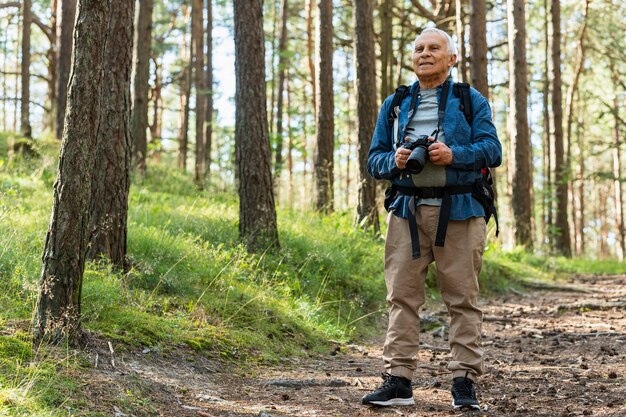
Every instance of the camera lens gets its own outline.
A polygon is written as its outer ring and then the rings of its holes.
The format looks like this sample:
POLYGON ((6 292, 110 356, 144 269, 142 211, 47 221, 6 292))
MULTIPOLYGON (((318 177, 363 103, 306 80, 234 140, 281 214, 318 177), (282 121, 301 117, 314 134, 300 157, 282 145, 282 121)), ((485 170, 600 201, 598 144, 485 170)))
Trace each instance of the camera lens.
POLYGON ((406 165, 406 169, 412 174, 416 174, 420 173, 423 169, 427 159, 427 148, 421 146, 417 146, 412 152, 407 160, 406 165))

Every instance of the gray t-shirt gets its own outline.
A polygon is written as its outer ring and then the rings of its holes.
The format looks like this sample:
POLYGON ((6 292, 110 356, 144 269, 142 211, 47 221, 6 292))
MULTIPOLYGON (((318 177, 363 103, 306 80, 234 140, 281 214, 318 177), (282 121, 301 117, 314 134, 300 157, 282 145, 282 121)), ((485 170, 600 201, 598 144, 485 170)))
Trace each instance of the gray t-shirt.
MULTIPOLYGON (((419 105, 414 116, 408 125, 407 129, 413 128, 407 135, 412 139, 414 139, 421 135, 425 135, 430 136, 437 127, 438 117, 437 89, 423 89, 420 91, 421 97, 419 105)), ((422 171, 418 174, 412 175, 412 180, 416 187, 441 187, 445 186, 446 178, 445 166, 435 165, 427 161, 422 171)), ((441 199, 418 199, 417 205, 424 205, 441 206, 441 199)), ((440 131, 437 140, 441 142, 445 143, 445 136, 443 131, 440 131)))

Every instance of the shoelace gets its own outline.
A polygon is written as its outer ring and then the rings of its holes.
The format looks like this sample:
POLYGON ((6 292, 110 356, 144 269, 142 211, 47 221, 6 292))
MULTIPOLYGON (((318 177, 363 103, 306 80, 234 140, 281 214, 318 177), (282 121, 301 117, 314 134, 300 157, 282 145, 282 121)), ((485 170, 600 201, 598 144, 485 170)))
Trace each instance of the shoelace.
POLYGON ((471 380, 467 379, 464 379, 464 380, 457 382, 454 383, 454 388, 457 393, 464 396, 468 396, 473 397, 473 389, 472 391, 473 386, 471 380))
POLYGON ((393 379, 396 378, 395 376, 385 372, 381 374, 381 375, 383 379, 383 383, 379 388, 379 389, 383 389, 393 385, 393 379))

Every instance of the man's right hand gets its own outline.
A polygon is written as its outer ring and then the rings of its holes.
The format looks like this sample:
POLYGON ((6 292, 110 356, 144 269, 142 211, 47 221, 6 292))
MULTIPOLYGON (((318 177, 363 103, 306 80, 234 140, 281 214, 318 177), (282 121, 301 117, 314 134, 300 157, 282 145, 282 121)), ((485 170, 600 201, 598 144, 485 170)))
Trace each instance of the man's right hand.
POLYGON ((405 169, 407 160, 410 155, 412 151, 409 149, 401 147, 400 147, 396 150, 395 157, 396 166, 401 169, 405 169))

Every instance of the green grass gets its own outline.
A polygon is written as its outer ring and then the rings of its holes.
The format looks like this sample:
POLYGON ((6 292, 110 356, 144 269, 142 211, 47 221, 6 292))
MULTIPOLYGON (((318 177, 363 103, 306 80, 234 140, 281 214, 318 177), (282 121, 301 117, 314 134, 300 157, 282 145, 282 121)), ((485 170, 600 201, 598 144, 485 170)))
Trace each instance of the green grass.
MULTIPOLYGON (((277 363, 282 357, 329 349, 329 339, 346 341, 381 333, 380 323, 385 311, 382 239, 353 228, 351 211, 322 216, 314 213, 278 209, 281 249, 255 254, 248 253, 238 240, 238 205, 235 192, 196 191, 191 177, 161 166, 151 166, 145 178, 134 180, 130 195, 128 253, 133 268, 127 273, 116 271, 104 260, 87 264, 82 297, 83 327, 100 339, 114 342, 116 349, 145 349, 166 352, 183 348, 196 354, 237 364, 277 363)), ((50 215, 58 143, 37 143, 37 159, 7 159, 7 134, 0 133, 0 415, 67 416, 66 406, 75 408, 84 402, 74 381, 87 366, 81 353, 59 348, 50 352, 32 352, 28 330, 37 296, 42 252, 50 215)), ((504 253, 493 245, 486 250, 480 288, 487 294, 506 291, 524 280, 551 279, 560 274, 575 272, 596 273, 624 273, 624 265, 616 262, 590 262, 586 260, 548 259, 521 252, 504 253)), ((431 296, 436 298, 436 279, 431 272, 428 281, 431 296)), ((125 400, 133 407, 142 407, 131 392, 125 400)))

